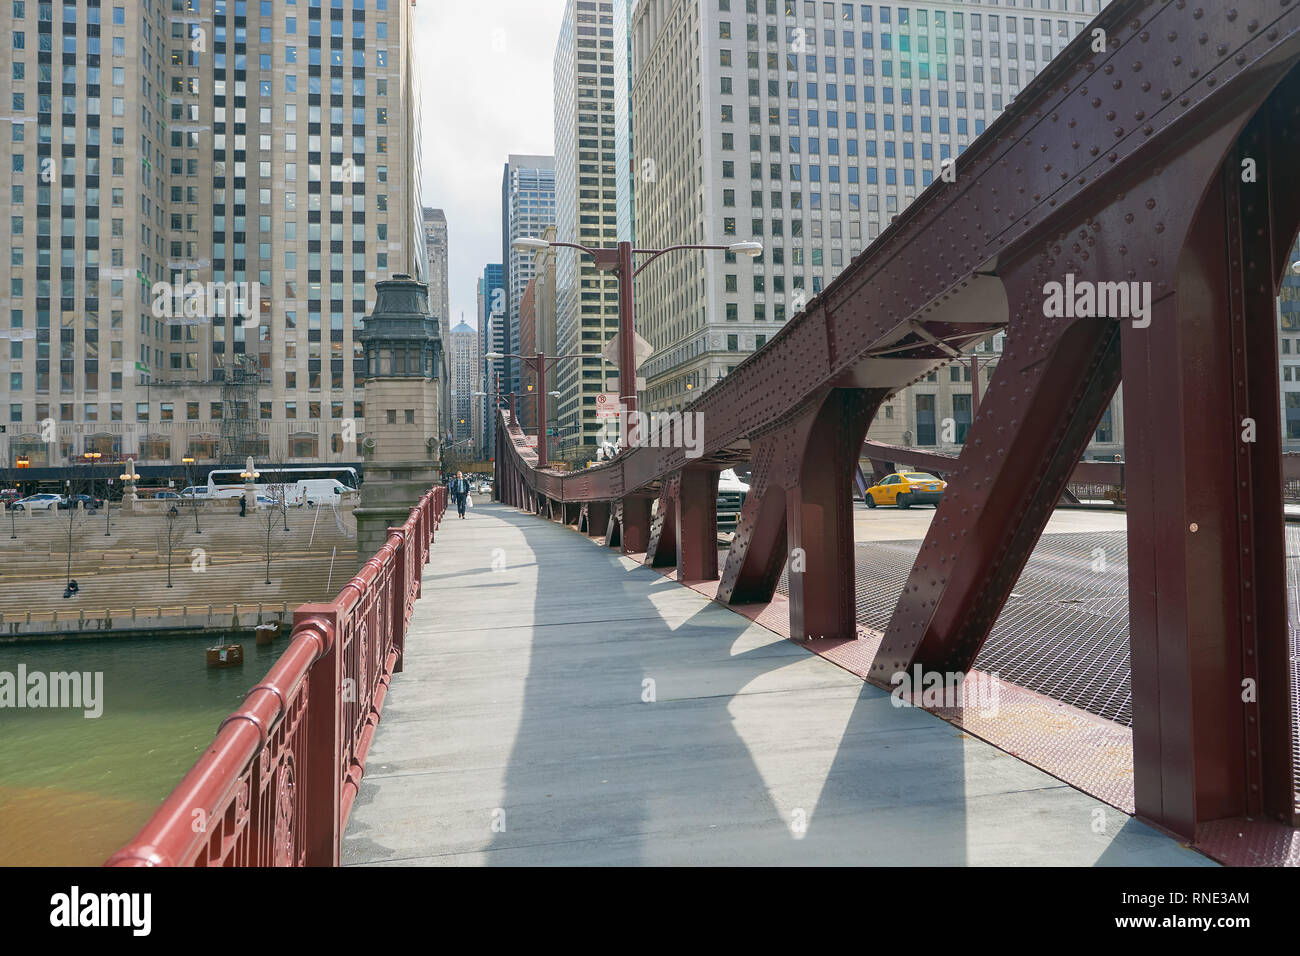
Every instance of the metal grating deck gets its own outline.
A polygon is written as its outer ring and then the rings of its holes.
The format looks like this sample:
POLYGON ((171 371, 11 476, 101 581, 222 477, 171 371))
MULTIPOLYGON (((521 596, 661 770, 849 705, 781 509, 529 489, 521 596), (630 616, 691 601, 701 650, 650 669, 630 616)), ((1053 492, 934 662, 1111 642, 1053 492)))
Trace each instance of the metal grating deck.
MULTIPOLYGON (((1127 727, 1132 724, 1127 591, 1127 543, 1124 531, 1042 535, 976 663, 977 668, 1127 727)), ((884 632, 923 541, 912 540, 858 543, 856 555, 856 600, 859 624, 884 632)), ((1300 724, 1300 526, 1286 526, 1286 550, 1293 715, 1300 724)), ((1297 803, 1300 807, 1300 725, 1294 736, 1297 803)), ((777 592, 788 594, 784 573, 777 592)))

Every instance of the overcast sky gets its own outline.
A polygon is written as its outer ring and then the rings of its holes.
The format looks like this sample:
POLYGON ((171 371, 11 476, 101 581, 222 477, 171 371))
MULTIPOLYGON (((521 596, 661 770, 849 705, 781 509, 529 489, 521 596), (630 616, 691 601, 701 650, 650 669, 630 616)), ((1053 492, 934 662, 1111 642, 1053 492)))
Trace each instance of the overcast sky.
POLYGON ((415 41, 422 86, 422 188, 424 205, 444 209, 448 220, 451 323, 455 325, 463 314, 469 325, 476 325, 476 282, 487 263, 501 261, 500 192, 503 167, 509 153, 550 155, 553 151, 552 61, 565 0, 419 0, 415 9, 415 41))

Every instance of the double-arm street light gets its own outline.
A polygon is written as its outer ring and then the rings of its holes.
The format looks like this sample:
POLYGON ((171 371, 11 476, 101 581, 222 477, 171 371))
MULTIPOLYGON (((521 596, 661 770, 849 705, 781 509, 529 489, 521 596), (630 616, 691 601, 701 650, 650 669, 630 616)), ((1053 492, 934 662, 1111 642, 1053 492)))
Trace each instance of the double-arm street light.
MULTIPOLYGON (((511 353, 488 352, 483 358, 490 361, 512 358, 535 367, 537 378, 537 418, 540 424, 538 439, 538 468, 546 467, 548 463, 548 453, 546 440, 547 404, 548 397, 559 397, 559 391, 547 391, 547 365, 554 362, 582 358, 581 353, 555 356, 548 356, 542 351, 531 357, 511 353)), ((512 414, 514 414, 513 394, 512 396, 512 414)))
POLYGON ((661 249, 637 249, 629 242, 619 242, 616 247, 591 248, 575 243, 552 241, 530 237, 520 237, 511 244, 519 252, 539 252, 552 247, 572 248, 591 256, 597 269, 615 273, 619 280, 619 380, 620 402, 630 421, 634 421, 638 406, 636 390, 634 288, 635 277, 659 257, 670 252, 686 250, 722 251, 753 257, 763 255, 763 245, 756 241, 740 241, 726 245, 710 244, 680 244, 661 249), (637 266, 634 258, 640 255, 649 256, 637 266))

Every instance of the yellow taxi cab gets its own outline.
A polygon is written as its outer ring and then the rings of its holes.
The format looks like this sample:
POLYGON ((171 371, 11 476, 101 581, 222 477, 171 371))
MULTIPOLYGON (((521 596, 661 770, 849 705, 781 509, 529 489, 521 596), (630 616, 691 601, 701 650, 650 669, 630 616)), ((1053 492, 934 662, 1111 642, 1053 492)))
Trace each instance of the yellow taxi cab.
POLYGON ((894 504, 902 510, 916 504, 938 504, 947 483, 933 475, 921 472, 898 472, 889 475, 866 491, 866 507, 873 508, 882 505, 894 504))

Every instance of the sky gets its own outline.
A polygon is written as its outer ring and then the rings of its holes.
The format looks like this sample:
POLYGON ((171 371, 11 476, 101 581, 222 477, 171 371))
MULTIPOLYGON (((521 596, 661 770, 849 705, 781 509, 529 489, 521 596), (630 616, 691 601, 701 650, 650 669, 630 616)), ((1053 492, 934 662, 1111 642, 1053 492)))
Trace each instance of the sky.
POLYGON ((449 291, 452 326, 463 316, 469 325, 476 326, 477 282, 486 264, 501 261, 500 192, 504 164, 510 153, 551 155, 553 151, 553 56, 565 0, 418 0, 414 12, 415 47, 421 79, 423 205, 445 209, 449 233, 449 291))

